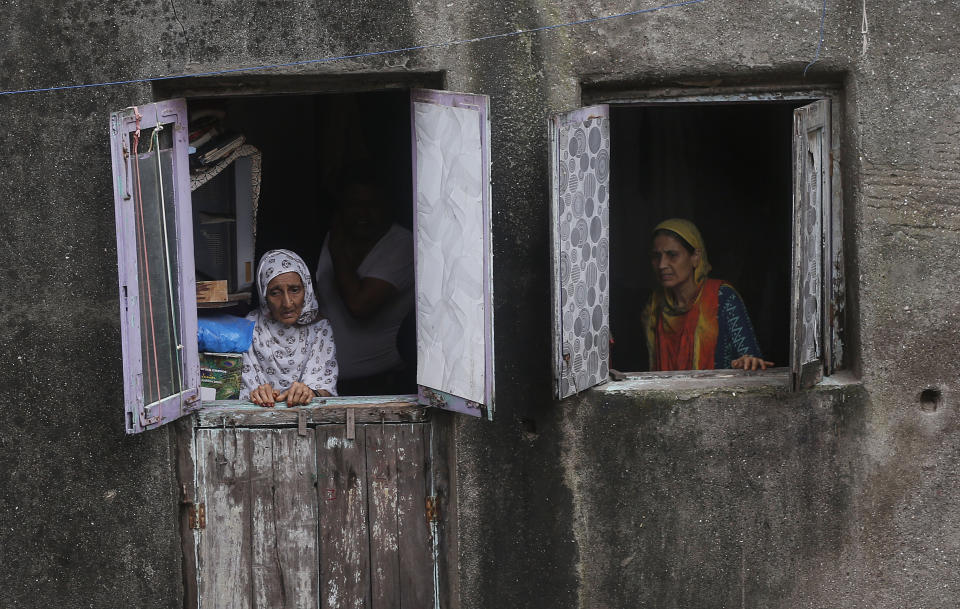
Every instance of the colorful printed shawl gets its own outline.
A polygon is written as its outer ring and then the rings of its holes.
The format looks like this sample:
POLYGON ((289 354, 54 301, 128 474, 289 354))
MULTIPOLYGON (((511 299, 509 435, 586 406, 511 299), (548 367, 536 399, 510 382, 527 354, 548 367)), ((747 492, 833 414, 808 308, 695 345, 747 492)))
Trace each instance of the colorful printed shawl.
POLYGON ((643 312, 643 320, 646 333, 650 366, 653 371, 704 369, 714 369, 714 358, 719 331, 718 316, 718 293, 721 285, 728 285, 721 281, 708 279, 708 274, 711 269, 703 240, 698 229, 692 222, 681 219, 670 219, 658 224, 654 230, 666 229, 679 235, 700 253, 700 260, 694 271, 694 280, 700 291, 688 309, 680 309, 669 292, 660 287, 654 292, 643 312))

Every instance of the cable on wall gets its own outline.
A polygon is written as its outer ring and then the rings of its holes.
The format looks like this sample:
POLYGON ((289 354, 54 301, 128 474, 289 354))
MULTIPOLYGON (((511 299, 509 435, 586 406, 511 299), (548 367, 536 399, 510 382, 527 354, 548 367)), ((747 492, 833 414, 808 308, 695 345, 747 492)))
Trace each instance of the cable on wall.
POLYGON ((473 38, 450 41, 386 50, 364 52, 352 54, 291 62, 259 65, 214 71, 128 79, 90 83, 0 91, 0 95, 12 95, 30 93, 39 93, 129 84, 135 84, 191 77, 205 77, 326 63, 350 59, 354 59, 455 46, 529 34, 623 18, 704 3, 709 0, 685 0, 645 9, 641 9, 605 16, 578 20, 569 22, 482 36, 473 38))

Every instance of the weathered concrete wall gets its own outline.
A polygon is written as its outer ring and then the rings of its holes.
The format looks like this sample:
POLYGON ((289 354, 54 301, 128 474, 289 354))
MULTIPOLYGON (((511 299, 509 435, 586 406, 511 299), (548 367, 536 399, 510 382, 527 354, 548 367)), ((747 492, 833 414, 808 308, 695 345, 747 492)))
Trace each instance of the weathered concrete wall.
MULTIPOLYGON (((960 506, 956 347, 960 325, 954 268, 959 244, 958 171, 960 6, 931 1, 867 2, 869 45, 862 53, 861 1, 829 2, 821 61, 801 76, 817 45, 819 0, 708 1, 688 7, 539 34, 426 51, 290 69, 289 73, 445 71, 447 88, 491 94, 493 118, 498 385, 497 422, 457 422, 459 501, 459 604, 463 607, 902 607, 954 607, 960 594, 960 506), (861 374, 863 387, 834 388, 805 395, 718 393, 687 399, 592 392, 556 405, 550 399, 545 114, 578 106, 583 82, 626 86, 838 83, 844 86, 843 170, 847 228, 849 365, 861 374), (919 394, 939 387, 940 397, 920 404, 919 394)), ((3 424, 0 428, 0 607, 174 607, 181 604, 176 492, 167 432, 155 431, 136 439, 124 438, 107 120, 109 111, 153 99, 149 85, 0 97, 0 245, 6 280, 0 286, 3 424)), ((471 37, 598 16, 657 3, 411 1, 407 3, 310 1, 8 2, 0 28, 0 89, 212 70, 471 37)))
MULTIPOLYGON (((841 84, 845 93, 842 167, 844 182, 848 286, 847 365, 862 376, 863 389, 849 387, 806 396, 719 394, 673 402, 663 395, 613 395, 594 391, 556 406, 543 400, 538 366, 544 332, 526 303, 549 297, 528 251, 546 251, 545 233, 512 232, 509 222, 500 223, 501 258, 532 261, 529 274, 500 280, 497 293, 511 295, 498 311, 502 336, 525 347, 518 352, 498 350, 503 377, 522 379, 527 391, 499 391, 501 419, 496 427, 461 425, 461 485, 473 489, 469 501, 490 517, 463 516, 460 544, 466 565, 461 592, 464 607, 519 606, 643 607, 953 607, 960 596, 960 533, 954 523, 960 513, 960 441, 957 437, 958 320, 952 267, 958 251, 958 79, 951 51, 958 42, 958 6, 939 3, 866 3, 869 32, 863 53, 862 2, 829 3, 821 59, 803 80, 802 68, 814 56, 820 2, 717 3, 620 22, 601 23, 541 37, 536 56, 544 58, 542 86, 549 108, 559 110, 578 105, 578 83, 610 88, 674 87, 820 82, 841 84), (521 501, 501 482, 507 478, 528 490, 521 501), (923 389, 940 390, 940 397, 921 402, 923 389), (568 558, 574 557, 576 586, 569 584, 568 558), (521 602, 509 594, 520 586, 528 591, 521 602), (501 446, 513 437, 513 451, 501 446)), ((547 224, 541 193, 516 200, 496 186, 503 215, 528 214, 538 227, 547 224)), ((539 22, 594 16, 598 8, 544 11, 539 22)), ((529 58, 516 54, 517 73, 522 73, 529 58)))

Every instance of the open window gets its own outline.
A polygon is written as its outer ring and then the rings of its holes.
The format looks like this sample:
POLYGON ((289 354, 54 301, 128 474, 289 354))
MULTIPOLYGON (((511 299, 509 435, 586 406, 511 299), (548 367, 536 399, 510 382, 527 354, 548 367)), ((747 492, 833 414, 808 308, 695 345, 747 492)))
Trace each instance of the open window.
POLYGON ((325 198, 323 178, 348 170, 338 155, 341 148, 369 145, 338 130, 337 137, 323 138, 323 127, 345 119, 335 108, 351 104, 351 115, 361 117, 359 128, 379 133, 386 144, 368 154, 397 177, 398 220, 412 230, 415 267, 415 329, 411 332, 410 349, 416 359, 417 395, 400 399, 478 416, 493 417, 493 353, 491 211, 488 97, 416 89, 347 95, 327 94, 190 99, 189 112, 205 119, 189 125, 187 101, 181 99, 115 112, 111 120, 128 434, 152 428, 200 407, 200 357, 197 344, 197 285, 218 284, 213 295, 204 291, 202 307, 213 307, 256 306, 253 284, 258 255, 296 239, 306 263, 314 270, 327 225, 316 207, 325 198), (189 140, 214 117, 225 115, 254 134, 190 172, 189 140), (297 179, 276 180, 280 168, 297 179))
MULTIPOLYGON (((561 398, 607 379, 582 375, 591 354, 584 348, 600 349, 606 366, 639 378, 718 377, 736 374, 705 372, 651 373, 641 312, 658 284, 649 266, 652 229, 665 218, 690 218, 702 233, 713 269, 711 276, 731 282, 749 311, 764 358, 776 362, 774 372, 762 373, 774 383, 788 383, 797 389, 810 386, 842 364, 843 276, 838 160, 829 95, 798 94, 738 95, 612 100, 599 133, 607 188, 592 201, 581 191, 595 163, 574 158, 580 144, 570 141, 570 133, 590 126, 576 121, 600 114, 601 105, 556 116, 550 121, 554 290, 554 345, 555 395, 561 398), (589 263, 577 225, 583 200, 601 206, 599 231, 607 272, 598 286, 586 272, 589 263), (608 332, 602 346, 584 332, 592 327, 580 320, 581 301, 585 306, 592 291, 597 291, 598 314, 608 332)), ((612 99, 607 93, 592 99, 612 99)))

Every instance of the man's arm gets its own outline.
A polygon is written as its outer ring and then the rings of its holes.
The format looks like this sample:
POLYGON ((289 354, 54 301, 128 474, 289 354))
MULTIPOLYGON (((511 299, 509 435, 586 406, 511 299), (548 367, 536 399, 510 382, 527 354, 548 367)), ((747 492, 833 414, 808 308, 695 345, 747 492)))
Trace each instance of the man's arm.
POLYGON ((370 319, 393 297, 397 290, 395 286, 386 280, 373 277, 358 277, 357 269, 363 258, 351 249, 345 242, 343 234, 335 227, 331 234, 329 248, 335 281, 341 298, 351 315, 357 319, 370 319))

